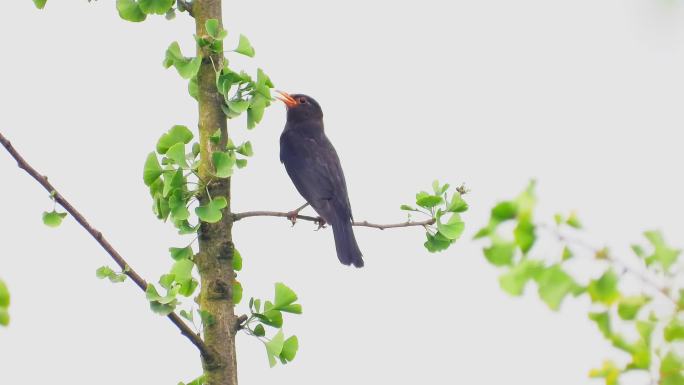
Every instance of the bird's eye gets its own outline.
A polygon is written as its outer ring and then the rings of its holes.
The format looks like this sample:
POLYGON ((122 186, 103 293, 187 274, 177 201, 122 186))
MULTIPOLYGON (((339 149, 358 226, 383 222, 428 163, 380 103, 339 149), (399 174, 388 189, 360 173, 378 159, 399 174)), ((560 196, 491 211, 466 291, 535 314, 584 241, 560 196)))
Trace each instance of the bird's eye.
POLYGON ((299 101, 302 105, 303 104, 307 103, 306 99, 304 98, 300 98, 299 101))

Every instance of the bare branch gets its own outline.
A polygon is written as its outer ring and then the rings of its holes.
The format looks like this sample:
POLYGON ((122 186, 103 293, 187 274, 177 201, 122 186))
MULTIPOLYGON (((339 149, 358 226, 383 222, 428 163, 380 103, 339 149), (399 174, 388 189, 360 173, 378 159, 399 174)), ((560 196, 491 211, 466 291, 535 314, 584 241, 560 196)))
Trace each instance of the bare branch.
MULTIPOLYGON (((110 256, 118 266, 122 269, 123 273, 130 277, 134 282, 142 291, 146 291, 147 283, 126 261, 113 247, 107 240, 102 233, 90 225, 83 215, 70 204, 55 188, 49 181, 47 177, 40 174, 30 165, 23 158, 6 138, 0 132, 0 142, 10 154, 17 162, 18 167, 24 170, 52 195, 57 203, 61 205, 100 245, 110 256)), ((210 354, 202 339, 190 329, 188 325, 175 313, 170 313, 167 317, 172 323, 178 327, 182 335, 186 336, 199 350, 202 355, 208 359, 210 354)))
MULTIPOLYGON (((418 226, 428 226, 434 224, 436 220, 433 218, 421 221, 411 221, 411 220, 399 223, 391 224, 377 224, 366 221, 358 221, 352 222, 353 226, 377 228, 381 230, 392 228, 396 228, 418 226)), ((251 212, 233 213, 233 221, 238 221, 244 218, 251 217, 257 217, 261 216, 290 218, 293 217, 290 212, 262 211, 249 211, 251 212)), ((316 223, 321 223, 321 218, 310 216, 297 214, 295 218, 316 223)))

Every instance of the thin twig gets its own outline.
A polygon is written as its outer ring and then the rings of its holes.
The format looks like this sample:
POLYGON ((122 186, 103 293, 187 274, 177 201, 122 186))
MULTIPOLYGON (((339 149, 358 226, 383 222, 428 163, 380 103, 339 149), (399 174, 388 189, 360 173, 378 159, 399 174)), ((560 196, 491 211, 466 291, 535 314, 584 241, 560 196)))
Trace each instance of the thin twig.
POLYGON ((633 268, 615 256, 610 254, 606 249, 600 249, 595 247, 583 240, 569 237, 562 233, 558 228, 541 223, 540 227, 545 229, 555 235, 557 239, 565 244, 579 246, 590 252, 595 256, 608 262, 609 262, 635 277, 644 284, 657 292, 676 306, 678 306, 678 302, 670 293, 666 287, 660 285, 642 272, 633 268))
MULTIPOLYGON (((413 221, 409 220, 404 222, 391 224, 377 224, 366 221, 356 221, 351 224, 354 226, 375 228, 382 230, 392 228, 419 226, 428 226, 434 224, 436 220, 433 218, 421 221, 413 221)), ((264 211, 249 211, 251 212, 233 213, 233 221, 238 221, 244 218, 251 217, 265 216, 272 217, 279 217, 290 218, 292 217, 289 212, 264 211)), ((322 218, 297 214, 295 218, 316 223, 320 223, 321 219, 322 218)))
MULTIPOLYGON (((18 167, 24 170, 51 194, 55 201, 59 204, 91 235, 110 256, 126 275, 130 277, 134 282, 142 291, 146 291, 147 283, 126 261, 113 247, 107 240, 102 233, 90 225, 83 215, 62 196, 49 181, 47 177, 42 175, 38 172, 29 164, 24 159, 16 150, 9 141, 0 132, 0 142, 10 154, 17 162, 18 167)), ((172 323, 178 327, 182 335, 186 336, 199 350, 203 357, 208 360, 210 356, 209 352, 202 339, 190 329, 188 325, 175 313, 171 312, 167 317, 172 323)))

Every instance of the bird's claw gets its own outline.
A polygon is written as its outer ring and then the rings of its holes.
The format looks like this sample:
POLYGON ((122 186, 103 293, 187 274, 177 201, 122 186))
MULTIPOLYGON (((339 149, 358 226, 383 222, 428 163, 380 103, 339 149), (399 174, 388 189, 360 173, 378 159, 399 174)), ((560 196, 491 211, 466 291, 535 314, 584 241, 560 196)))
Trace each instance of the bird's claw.
POLYGON ((293 228, 296 223, 298 214, 298 212, 296 209, 295 211, 291 211, 287 213, 287 218, 291 223, 293 228))
POLYGON ((321 217, 318 217, 316 221, 317 226, 319 226, 314 230, 317 231, 327 227, 326 221, 321 217))

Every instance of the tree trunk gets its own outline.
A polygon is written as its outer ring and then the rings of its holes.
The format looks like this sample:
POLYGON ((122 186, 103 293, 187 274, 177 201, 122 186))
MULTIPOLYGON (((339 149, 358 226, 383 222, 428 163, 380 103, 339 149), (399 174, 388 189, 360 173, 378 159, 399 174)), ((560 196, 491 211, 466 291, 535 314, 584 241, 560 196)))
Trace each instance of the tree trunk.
MULTIPOLYGON (((235 277, 232 265, 233 246, 232 239, 232 219, 230 214, 230 179, 218 179, 212 176, 213 168, 211 158, 212 151, 219 149, 211 143, 210 137, 217 129, 221 129, 221 146, 225 147, 227 136, 227 125, 226 118, 221 108, 222 98, 216 87, 215 70, 223 67, 223 53, 215 54, 198 47, 198 55, 202 55, 203 59, 198 75, 199 124, 200 144, 201 149, 200 156, 199 176, 203 182, 209 182, 206 190, 200 196, 200 204, 205 204, 210 199, 207 192, 214 198, 224 196, 229 204, 223 211, 222 221, 212 224, 202 222, 198 232, 199 252, 196 257, 196 262, 201 279, 201 291, 199 299, 200 309, 208 312, 214 317, 214 324, 204 326, 204 341, 211 353, 211 357, 204 357, 203 364, 206 384, 215 385, 237 385, 237 371, 235 345, 236 321, 232 298, 232 287, 235 277)), ((208 19, 215 19, 222 23, 221 0, 194 0, 192 10, 196 23, 196 35, 206 36, 205 23, 208 19)))

